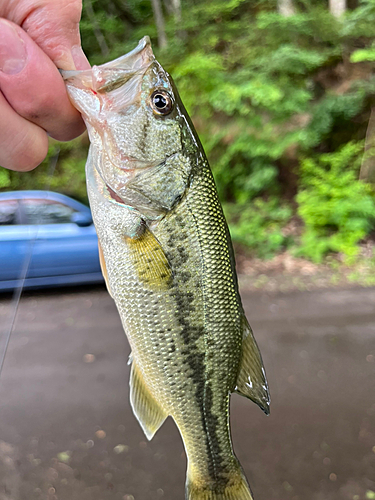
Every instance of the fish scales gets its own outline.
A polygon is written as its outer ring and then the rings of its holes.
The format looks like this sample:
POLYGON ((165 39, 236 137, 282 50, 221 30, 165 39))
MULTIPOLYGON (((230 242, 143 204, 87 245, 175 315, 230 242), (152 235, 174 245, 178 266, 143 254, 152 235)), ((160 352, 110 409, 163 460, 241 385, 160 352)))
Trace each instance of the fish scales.
POLYGON ((131 405, 147 437, 151 439, 166 417, 172 416, 181 433, 188 459, 186 494, 187 500, 244 500, 252 498, 247 482, 232 449, 229 424, 229 395, 235 391, 253 400, 267 412, 269 401, 268 390, 260 355, 244 315, 239 294, 230 237, 209 165, 171 80, 153 57, 149 42, 146 37, 131 54, 93 70, 93 76, 85 72, 66 73, 67 87, 73 102, 83 114, 89 129, 91 144, 87 167, 88 193, 100 244, 101 261, 108 288, 115 301, 132 350, 131 385, 131 405), (152 113, 150 100, 158 92, 154 105, 170 99, 171 109, 161 121, 158 107, 152 113), (120 75, 120 84, 113 77, 113 68, 134 71, 133 77, 120 75), (88 91, 97 95, 98 81, 104 91, 98 102, 88 91), (119 93, 126 84, 129 95, 130 82, 133 98, 119 93))

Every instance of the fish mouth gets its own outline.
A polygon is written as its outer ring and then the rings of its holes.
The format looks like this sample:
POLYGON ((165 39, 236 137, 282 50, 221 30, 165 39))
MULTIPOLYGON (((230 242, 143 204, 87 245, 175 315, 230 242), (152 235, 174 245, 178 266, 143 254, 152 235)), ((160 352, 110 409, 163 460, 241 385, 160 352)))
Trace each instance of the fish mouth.
POLYGON ((136 47, 128 53, 110 62, 97 66, 94 65, 91 69, 85 70, 76 70, 70 71, 64 70, 60 70, 61 75, 67 84, 77 88, 83 88, 92 90, 95 93, 103 94, 115 90, 123 85, 137 73, 143 74, 156 59, 152 51, 150 38, 146 36, 141 39, 136 47))

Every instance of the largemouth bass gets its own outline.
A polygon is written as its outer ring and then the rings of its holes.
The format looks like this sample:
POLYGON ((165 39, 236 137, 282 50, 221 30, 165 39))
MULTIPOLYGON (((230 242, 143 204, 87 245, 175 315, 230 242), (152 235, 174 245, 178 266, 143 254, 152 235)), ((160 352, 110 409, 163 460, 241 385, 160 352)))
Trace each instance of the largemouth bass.
POLYGON ((252 496, 241 467, 233 452, 230 434, 229 417, 230 393, 236 392, 255 401, 267 414, 269 410, 269 393, 260 353, 243 310, 238 290, 232 245, 209 165, 193 126, 182 104, 172 79, 154 58, 149 38, 145 37, 132 52, 112 62, 83 71, 63 73, 71 100, 85 118, 91 142, 86 168, 88 193, 99 241, 101 265, 108 289, 116 304, 131 347, 130 401, 135 415, 149 440, 168 416, 172 417, 181 433, 188 459, 186 500, 250 500, 252 496))

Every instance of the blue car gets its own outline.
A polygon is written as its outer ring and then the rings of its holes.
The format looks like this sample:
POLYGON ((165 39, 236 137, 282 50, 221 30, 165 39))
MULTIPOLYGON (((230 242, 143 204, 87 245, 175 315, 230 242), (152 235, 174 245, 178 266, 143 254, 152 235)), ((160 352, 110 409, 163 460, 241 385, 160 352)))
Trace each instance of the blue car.
POLYGON ((28 288, 102 282, 103 278, 100 268, 97 237, 90 210, 88 207, 64 195, 47 191, 16 191, 14 192, 0 193, 0 290, 11 290, 19 285, 19 280, 27 270, 24 286, 28 288))

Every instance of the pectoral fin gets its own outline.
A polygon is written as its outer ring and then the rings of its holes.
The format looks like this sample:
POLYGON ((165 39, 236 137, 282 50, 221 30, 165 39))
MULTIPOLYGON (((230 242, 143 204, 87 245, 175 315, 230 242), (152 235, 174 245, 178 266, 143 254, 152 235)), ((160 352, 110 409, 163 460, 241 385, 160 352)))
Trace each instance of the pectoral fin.
POLYGON ((250 399, 254 402, 268 415, 269 411, 270 400, 268 386, 261 356, 250 326, 245 316, 243 316, 243 332, 242 359, 235 389, 235 391, 241 395, 250 399))
POLYGON ((141 372, 134 361, 132 363, 130 381, 130 400, 133 411, 141 426, 148 440, 151 440, 156 432, 164 422, 168 415, 162 408, 152 395, 146 385, 141 372))
POLYGON ((133 238, 125 237, 130 253, 131 260, 135 268, 140 282, 144 285, 152 290, 161 290, 168 289, 171 282, 172 274, 172 270, 167 257, 160 243, 149 229, 146 226, 144 232, 137 238, 133 238))

